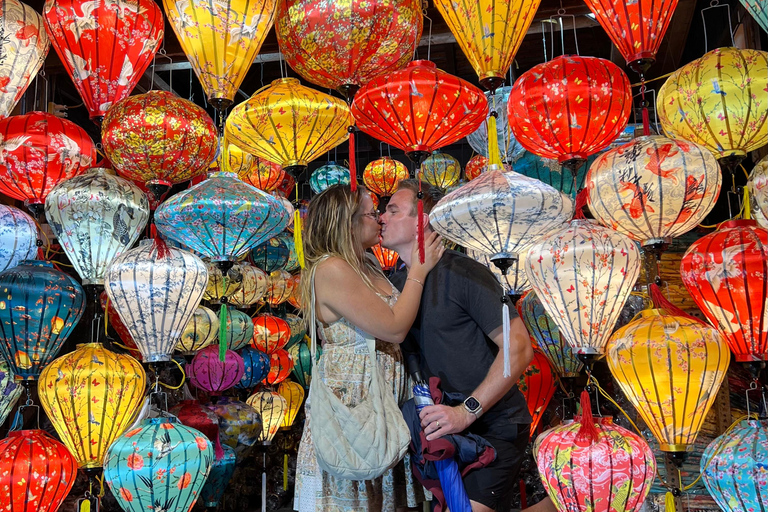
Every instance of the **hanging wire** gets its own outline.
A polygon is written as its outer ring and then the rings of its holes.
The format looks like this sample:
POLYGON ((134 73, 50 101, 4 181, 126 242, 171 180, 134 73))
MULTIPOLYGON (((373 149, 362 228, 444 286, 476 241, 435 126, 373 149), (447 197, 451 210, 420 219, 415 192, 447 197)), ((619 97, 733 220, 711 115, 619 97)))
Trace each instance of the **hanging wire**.
POLYGON ((427 61, 431 60, 431 55, 432 33, 432 26, 433 24, 431 18, 427 14, 426 7, 423 11, 423 17, 429 21, 428 39, 427 56, 427 61))
POLYGON ((719 9, 726 8, 729 32, 732 47, 736 47, 733 32, 733 27, 731 19, 730 8, 729 4, 720 5, 718 0, 711 0, 710 6, 702 9, 701 11, 701 15, 704 32, 705 52, 706 54, 709 50, 708 45, 707 25, 706 23, 705 12, 714 9, 719 9))

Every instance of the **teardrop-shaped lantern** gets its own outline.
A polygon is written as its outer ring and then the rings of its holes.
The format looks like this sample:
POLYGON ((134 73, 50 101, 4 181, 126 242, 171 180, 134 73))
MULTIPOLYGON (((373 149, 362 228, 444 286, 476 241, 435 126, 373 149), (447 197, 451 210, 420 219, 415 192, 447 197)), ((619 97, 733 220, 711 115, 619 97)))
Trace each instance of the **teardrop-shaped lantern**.
POLYGON ((281 318, 267 314, 262 314, 253 318, 254 333, 251 345, 256 348, 270 355, 283 348, 287 345, 291 335, 291 331, 287 322, 281 318))
POLYGON ((208 477, 200 493, 201 498, 205 507, 209 509, 217 507, 222 498, 228 486, 234 472, 237 458, 234 449, 224 444, 222 457, 213 461, 208 477))
POLYGON ((35 380, 43 368, 53 360, 83 314, 85 308, 83 288, 72 277, 55 269, 49 261, 25 260, 18 265, 0 273, 0 352, 18 379, 35 380))
POLYGON ((23 386, 16 380, 7 363, 3 358, 0 358, 0 424, 4 424, 9 414, 22 394, 23 390, 23 386))
POLYGON ((196 400, 182 400, 168 412, 177 417, 180 422, 188 427, 198 430, 203 433, 214 446, 214 454, 218 460, 225 454, 219 441, 219 429, 218 418, 214 412, 202 405, 196 400))
POLYGON ((530 426, 531 436, 535 433, 546 409, 556 389, 556 376, 553 372, 545 355, 540 350, 534 350, 534 358, 520 377, 517 385, 527 404, 529 412, 533 420, 530 426))
POLYGON ((105 278, 105 288, 115 308, 140 350, 145 362, 169 361, 175 346, 198 306, 208 281, 208 274, 204 262, 189 252, 169 247, 161 239, 143 243, 138 247, 125 252, 115 259, 108 268, 105 278))
POLYGON ((35 221, 28 215, 17 208, 11 206, 0 204, 0 272, 17 265, 23 260, 34 260, 37 255, 37 241, 40 235, 35 221))
POLYGON ((390 197, 396 192, 398 183, 403 180, 409 178, 409 173, 407 167, 402 163, 389 157, 383 157, 370 162, 365 168, 363 174, 363 180, 366 187, 370 191, 382 197, 390 197))
MULTIPOLYGON (((507 118, 507 105, 512 86, 499 87, 493 94, 489 91, 485 92, 489 107, 488 118, 494 110, 497 116, 496 125, 496 136, 502 162, 510 164, 517 161, 525 150, 514 137, 511 132, 507 118)), ((484 157, 488 158, 488 144, 489 140, 488 123, 486 118, 477 130, 466 136, 467 142, 474 151, 484 157)), ((519 172, 516 166, 515 170, 519 172)))
POLYGON ((0 42, 0 52, 4 57, 0 63, 0 76, 3 77, 0 92, 0 119, 9 116, 44 62, 48 53, 50 45, 48 35, 43 26, 43 19, 33 8, 16 0, 4 0, 0 8, 2 16, 0 33, 4 36, 0 42))
POLYGON ((75 350, 55 360, 44 368, 40 376, 38 389, 40 401, 60 438, 75 458, 80 468, 101 468, 106 449, 131 425, 145 395, 146 376, 141 364, 130 356, 114 353, 98 343, 79 344, 75 350))
POLYGON ((257 386, 263 380, 267 377, 270 367, 270 356, 264 352, 250 346, 242 348, 239 352, 244 362, 244 373, 241 379, 235 386, 238 389, 251 389, 257 386))
POLYGON ((247 263, 241 263, 240 266, 242 277, 242 281, 240 286, 234 293, 229 296, 229 302, 235 306, 246 307, 256 303, 263 297, 267 287, 268 276, 264 271, 254 266, 247 263))
POLYGON ((456 158, 445 153, 434 153, 425 159, 420 168, 420 174, 423 180, 430 184, 443 190, 450 188, 457 183, 461 175, 461 166, 456 158))
POLYGON ((135 243, 141 234, 149 218, 149 202, 145 193, 131 182, 116 176, 110 169, 96 168, 84 174, 65 181, 56 186, 47 196, 45 206, 48 223, 69 259, 85 284, 102 284, 107 267, 112 260, 135 243))
POLYGON ((690 451, 708 412, 714 402, 719 388, 726 374, 730 360, 730 352, 721 334, 709 325, 683 317, 668 315, 662 310, 642 310, 639 318, 616 331, 606 346, 606 358, 612 374, 627 397, 637 410, 660 444, 661 450, 667 452, 683 452, 690 451))
POLYGON ((308 389, 311 381, 312 367, 311 353, 306 342, 302 341, 290 348, 289 353, 294 364, 292 371, 293 377, 300 385, 306 389, 308 389))
POLYGON ((539 180, 572 197, 579 190, 584 187, 584 181, 588 170, 592 162, 596 159, 595 155, 588 157, 585 164, 577 169, 575 180, 573 172, 569 172, 555 159, 541 157, 528 151, 524 151, 520 158, 514 164, 514 170, 519 173, 539 180))
POLYGON ((290 250, 285 239, 276 236, 253 248, 250 258, 257 267, 265 272, 270 273, 285 267, 290 257, 290 250))
POLYGON ((284 380, 278 387, 278 393, 283 397, 286 402, 286 407, 285 412, 281 426, 282 429, 289 429, 293 424, 297 415, 300 410, 304 400, 305 394, 304 388, 299 384, 289 380, 284 380))
POLYGON ((190 380, 195 387, 213 395, 218 395, 222 392, 233 387, 240 381, 244 372, 244 363, 240 355, 230 349, 226 351, 224 361, 220 360, 218 346, 210 346, 201 350, 196 354, 189 367, 189 374, 190 380))
POLYGON ((175 347, 175 350, 185 356, 193 356, 200 350, 212 344, 217 339, 219 326, 219 320, 217 315, 210 309, 204 306, 198 306, 184 329, 178 342, 175 347))
POLYGON ((266 292, 263 298, 270 306, 275 307, 287 301, 291 295, 297 283, 292 278, 291 274, 283 270, 275 270, 268 275, 268 283, 266 292))
POLYGON ((255 409, 259 414, 262 420, 262 431, 259 440, 265 445, 269 445, 280 427, 282 423, 287 406, 286 400, 278 393, 273 391, 261 391, 255 393, 248 398, 246 403, 255 409))
POLYGON ((577 354, 602 354, 624 304, 629 296, 640 272, 641 258, 636 244, 626 236, 587 220, 573 220, 568 226, 533 245, 527 257, 526 270, 532 286, 547 312, 558 326, 561 334, 577 354))
POLYGON ((349 169, 334 162, 329 162, 312 172, 309 182, 311 190, 316 194, 318 194, 330 186, 338 184, 345 185, 350 185, 351 182, 349 169))
POLYGON ((380 242, 370 249, 381 266, 382 270, 386 272, 394 270, 397 264, 399 257, 398 253, 396 251, 383 247, 380 242))
POLYGON ((293 369, 294 365, 293 359, 289 352, 284 349, 278 349, 270 354, 270 370, 263 382, 267 385, 272 386, 280 383, 288 377, 293 369))
POLYGON ((221 171, 235 173, 243 181, 267 193, 273 192, 282 182, 284 174, 280 165, 255 156, 245 152, 233 144, 229 144, 225 138, 219 158, 219 167, 221 171))
POLYGON ((207 405, 219 418, 221 443, 234 449, 238 457, 243 456, 251 446, 255 444, 261 434, 262 424, 260 415, 250 405, 227 396, 221 396, 215 404, 207 405))
POLYGON ((760 26, 764 31, 768 32, 768 4, 763 0, 740 0, 740 2, 760 26))

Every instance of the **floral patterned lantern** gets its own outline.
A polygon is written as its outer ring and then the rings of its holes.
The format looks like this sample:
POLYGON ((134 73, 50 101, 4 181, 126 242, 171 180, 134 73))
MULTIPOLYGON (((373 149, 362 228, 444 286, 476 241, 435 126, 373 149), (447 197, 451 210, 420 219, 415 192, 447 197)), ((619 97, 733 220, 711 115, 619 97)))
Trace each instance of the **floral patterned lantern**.
POLYGON ((302 387, 307 388, 310 386, 312 370, 311 353, 307 344, 303 341, 289 348, 289 354, 294 364, 293 370, 292 370, 294 378, 302 387))
POLYGON ((0 351, 18 379, 35 381, 43 368, 53 360, 83 314, 85 307, 83 290, 76 280, 66 274, 55 269, 51 263, 37 260, 24 260, 18 265, 0 273, 0 351))
POLYGON ((587 220, 573 220, 568 226, 535 244, 527 256, 526 270, 532 286, 548 314, 558 326, 561 334, 577 354, 601 355, 622 309, 634 286, 641 268, 641 256, 635 243, 626 236, 587 220))
POLYGON ((289 256, 288 260, 284 266, 284 270, 291 272, 300 268, 300 263, 296 249, 296 245, 293 234, 288 232, 284 232, 276 236, 285 243, 289 250, 289 256))
POLYGON ((229 296, 229 301, 233 306, 246 307, 256 303, 263 297, 266 291, 268 278, 267 274, 262 270, 248 263, 241 263, 240 266, 242 277, 242 281, 239 289, 229 296))
POLYGON ((255 247, 251 252, 251 259, 254 265, 265 272, 270 273, 276 270, 283 269, 286 265, 290 257, 290 251, 285 238, 275 236, 255 247))
POLYGON ((0 487, 4 493, 4 509, 13 512, 56 512, 64 501, 75 482, 77 467, 75 460, 64 445, 54 439, 43 430, 10 431, 5 439, 0 440, 0 487))
POLYGON ((210 309, 204 306, 198 306, 184 329, 178 342, 175 347, 175 350, 185 356, 193 356, 200 350, 212 344, 217 339, 219 323, 217 315, 210 309))
POLYGON ((502 286, 506 286, 506 290, 513 290, 516 295, 520 295, 531 289, 525 269, 524 263, 527 253, 519 255, 519 260, 517 264, 510 267, 505 274, 493 263, 487 254, 470 249, 466 249, 468 256, 487 267, 494 275, 502 286))
POLYGON ((409 174, 408 170, 404 164, 398 161, 388 157, 383 157, 370 162, 365 168, 363 174, 363 180, 366 188, 375 194, 382 197, 389 197, 396 192, 398 183, 403 180, 408 178, 409 174))
POLYGON ((223 449, 223 456, 213 461, 208 477, 200 493, 203 503, 206 508, 216 508, 221 500, 234 473, 237 458, 234 449, 224 444, 223 449))
POLYGON ((182 400, 168 412, 177 417, 180 422, 188 427, 198 430, 204 434, 214 445, 214 453, 217 460, 224 456, 224 451, 219 440, 219 429, 218 418, 214 412, 200 404, 197 400, 182 400))
POLYGON ((550 185, 560 191, 571 196, 583 188, 586 175, 589 168, 592 163, 596 159, 595 155, 588 157, 585 164, 577 169, 575 179, 574 178, 573 172, 565 172, 562 166, 556 159, 544 158, 525 150, 522 155, 514 164, 514 170, 519 173, 539 180, 550 185))
MULTIPOLYGON (((509 164, 515 162, 525 150, 514 137, 510 131, 506 108, 511 90, 511 86, 499 87, 493 94, 489 91, 485 92, 489 107, 488 117, 491 117, 492 112, 496 112, 496 142, 499 149, 502 162, 509 164)), ((488 119, 486 119, 477 130, 466 137, 468 143, 472 149, 482 157, 489 157, 489 146, 488 119)))
POLYGON ((87 133, 81 128, 72 122, 44 112, 32 112, 27 114, 19 115, 0 120, 0 153, 3 157, 0 161, 0 193, 22 201, 37 217, 42 213, 45 199, 52 188, 60 182, 85 172, 96 159, 96 148, 87 133))
POLYGON ((305 396, 305 392, 303 387, 297 383, 288 380, 284 380, 278 387, 278 393, 283 397, 286 402, 286 407, 285 412, 281 426, 282 429, 287 429, 292 426, 301 407, 305 396))
POLYGON ((227 149, 222 149, 219 159, 219 167, 222 171, 235 173, 242 181, 259 189, 265 192, 270 193, 277 189, 283 180, 284 172, 279 165, 268 161, 245 152, 233 144, 230 144, 225 140, 222 147, 227 149))
POLYGON ((173 350, 199 304, 208 281, 208 274, 204 263, 196 256, 186 251, 169 247, 164 241, 158 239, 144 242, 138 247, 125 252, 115 259, 108 268, 105 278, 105 289, 118 314, 139 348, 145 362, 169 361, 173 350))
POLYGON ((277 432, 282 423, 287 406, 286 400, 278 393, 273 391, 261 391, 255 393, 248 398, 246 403, 255 409, 259 414, 262 419, 262 431, 259 440, 265 445, 269 445, 277 432))
POLYGON ((101 168, 95 168, 84 174, 65 181, 54 187, 48 195, 45 203, 46 217, 53 232, 84 284, 102 284, 107 266, 116 257, 135 243, 141 234, 149 218, 149 202, 145 193, 130 181, 115 176, 113 171, 101 168))
POLYGON ((261 433, 262 425, 261 417, 251 406, 227 396, 221 396, 216 403, 207 406, 219 417, 221 443, 234 449, 239 458, 247 452, 248 448, 254 445, 261 433))
POLYGON ((274 195, 280 197, 287 198, 295 192, 296 182, 295 178, 289 173, 283 172, 282 174, 283 176, 282 181, 278 184, 277 188, 273 191, 274 195))
POLYGON ((181 424, 176 418, 158 418, 145 419, 141 427, 130 430, 114 442, 107 452, 104 467, 104 480, 109 486, 118 503, 125 512, 145 512, 150 508, 162 507, 166 511, 174 510, 185 511, 192 509, 207 478, 213 459, 213 449, 210 441, 199 431, 181 424))
POLYGON ((420 177, 430 184, 444 190, 453 186, 459 181, 461 174, 461 167, 458 161, 450 155, 443 153, 434 153, 425 159, 420 168, 420 177))
POLYGON ((465 176, 468 182, 476 178, 483 172, 487 170, 488 162, 488 158, 479 154, 472 157, 468 162, 465 167, 465 176))
POLYGON ((14 207, 0 204, 0 272, 15 266, 23 260, 34 260, 37 255, 37 241, 40 236, 35 222, 29 215, 14 207))
POLYGON ((218 347, 210 346, 199 351, 195 356, 189 368, 189 374, 190 380, 194 386, 213 395, 218 395, 222 392, 233 387, 239 382, 244 373, 244 362, 240 355, 231 350, 227 350, 224 361, 220 361, 218 347))
POLYGON ((684 317, 669 315, 660 309, 642 310, 639 318, 616 331, 606 346, 606 357, 611 373, 659 442, 661 450, 667 452, 683 452, 690 451, 707 414, 713 404, 730 362, 730 353, 724 339, 716 329, 706 324, 684 317))
POLYGON ((764 327, 768 321, 766 302, 768 298, 765 282, 768 271, 768 230, 760 227, 752 220, 733 220, 721 224, 717 230, 695 241, 688 249, 682 259, 680 272, 685 286, 700 309, 711 323, 722 333, 737 361, 768 361, 768 332, 764 327))
POLYGON ((100 304, 105 317, 105 322, 108 326, 113 328, 124 345, 130 351, 132 356, 142 361, 141 353, 139 349, 128 330, 122 322, 119 315, 114 307, 114 304, 110 301, 106 291, 102 291, 100 295, 100 304))
POLYGON ((291 331, 287 322, 281 318, 267 314, 262 314, 253 318, 254 333, 251 343, 252 346, 270 355, 285 347, 290 339, 291 335, 291 331))
POLYGON ((270 356, 267 354, 253 347, 248 346, 240 349, 240 354, 244 361, 245 371, 240 381, 234 386, 238 389, 251 389, 255 387, 268 376, 270 368, 270 356))
POLYGON ((334 162, 329 162, 312 172, 309 182, 311 190, 316 194, 318 194, 330 186, 338 184, 345 185, 350 185, 351 181, 349 169, 334 162))
POLYGON ((38 386, 40 402, 62 441, 75 458, 80 468, 100 468, 107 448, 130 426, 142 402, 145 393, 146 375, 140 363, 130 356, 114 353, 97 342, 78 345, 76 350, 58 358, 44 368, 41 373, 38 386))
POLYGON ((281 316, 288 324, 290 329, 290 338, 287 344, 284 348, 288 349, 303 340, 307 332, 307 326, 303 319, 297 315, 289 313, 281 316))
POLYGON ((264 299, 270 306, 275 307, 287 301, 291 295, 297 283, 293 280, 291 275, 287 272, 282 270, 275 270, 269 274, 267 288, 264 299))
POLYGON ((394 270, 397 264, 399 257, 398 253, 395 251, 382 246, 381 242, 371 248, 371 250, 381 266, 382 270, 386 272, 394 270))
POLYGON ((300 291, 301 293, 300 285, 301 275, 302 274, 298 273, 293 275, 288 279, 292 282, 288 285, 291 287, 291 293, 286 301, 295 308, 299 310, 303 309, 301 303, 300 291))
POLYGON ((285 380, 290 374, 294 365, 293 359, 289 352, 284 349, 278 349, 270 354, 270 370, 263 382, 266 384, 271 386, 279 383, 285 380))
POLYGON ((208 283, 202 298, 214 304, 220 304, 228 301, 228 297, 233 294, 241 287, 243 277, 240 264, 234 264, 231 268, 224 270, 214 263, 207 262, 206 267, 208 271, 208 283))
POLYGON ((16 380, 7 363, 3 358, 0 358, 0 425, 4 424, 8 416, 13 409, 17 401, 22 394, 23 386, 16 380))
MULTIPOLYGON (((757 208, 751 208, 751 216, 760 223, 759 217, 765 218, 768 211, 768 155, 756 163, 750 174, 747 184, 751 201, 757 208)), ((767 226, 761 224, 762 228, 767 226)))
POLYGON ((741 3, 749 13, 761 27, 764 31, 768 32, 768 4, 766 4, 764 0, 740 0, 741 3))
POLYGON ((0 53, 5 57, 0 65, 0 74, 2 86, 0 93, 0 118, 8 117, 43 64, 49 51, 50 41, 44 28, 41 16, 31 7, 16 0, 4 0, 0 6, 0 10, 3 14, 1 33, 5 35, 0 42, 0 53))
POLYGON ((540 350, 534 350, 534 358, 520 377, 517 385, 519 390, 523 394, 533 421, 530 426, 531 436, 535 432, 550 401, 555 391, 556 376, 553 372, 545 355, 540 350))

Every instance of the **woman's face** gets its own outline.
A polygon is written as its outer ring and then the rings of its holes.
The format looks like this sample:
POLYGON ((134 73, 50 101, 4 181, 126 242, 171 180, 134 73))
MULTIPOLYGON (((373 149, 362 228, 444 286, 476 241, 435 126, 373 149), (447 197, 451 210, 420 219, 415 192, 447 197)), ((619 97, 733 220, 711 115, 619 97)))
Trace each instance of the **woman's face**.
POLYGON ((363 245, 364 250, 373 246, 379 243, 379 239, 381 227, 379 223, 379 217, 378 212, 375 208, 370 195, 366 193, 362 195, 362 200, 360 205, 354 216, 354 226, 357 231, 358 238, 363 245))

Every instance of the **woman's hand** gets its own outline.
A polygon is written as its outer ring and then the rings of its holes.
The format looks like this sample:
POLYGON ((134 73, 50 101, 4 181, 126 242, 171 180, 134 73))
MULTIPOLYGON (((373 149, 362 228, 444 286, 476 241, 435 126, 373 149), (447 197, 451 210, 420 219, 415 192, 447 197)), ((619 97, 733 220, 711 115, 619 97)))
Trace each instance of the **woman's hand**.
POLYGON ((418 247, 418 243, 412 245, 411 265, 408 276, 423 280, 429 272, 435 266, 442 256, 445 250, 442 237, 433 231, 425 237, 425 254, 424 263, 420 263, 418 247))

